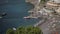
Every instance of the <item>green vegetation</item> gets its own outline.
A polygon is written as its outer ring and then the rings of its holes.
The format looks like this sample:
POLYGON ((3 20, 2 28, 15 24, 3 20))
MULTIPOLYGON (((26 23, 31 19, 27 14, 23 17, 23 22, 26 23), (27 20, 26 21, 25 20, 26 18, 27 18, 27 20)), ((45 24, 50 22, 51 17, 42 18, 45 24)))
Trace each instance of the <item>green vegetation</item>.
POLYGON ((50 0, 41 0, 41 3, 45 3, 50 0))
POLYGON ((15 34, 15 33, 12 29, 8 29, 6 32, 6 34, 15 34))
POLYGON ((45 2, 47 0, 42 0, 40 1, 45 2))
POLYGON ((45 3, 47 1, 45 0, 41 0, 41 3, 45 3))
POLYGON ((43 34, 40 28, 38 27, 34 27, 30 26, 28 27, 20 27, 15 30, 11 29, 8 29, 6 32, 6 34, 43 34))

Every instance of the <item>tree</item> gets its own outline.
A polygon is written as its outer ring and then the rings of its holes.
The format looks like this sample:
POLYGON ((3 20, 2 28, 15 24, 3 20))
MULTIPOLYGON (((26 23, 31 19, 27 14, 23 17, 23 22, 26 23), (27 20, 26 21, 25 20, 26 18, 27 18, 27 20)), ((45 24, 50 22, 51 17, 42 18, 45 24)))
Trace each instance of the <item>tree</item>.
POLYGON ((26 30, 25 32, 25 27, 21 27, 17 28, 17 30, 18 34, 25 34, 26 30))
POLYGON ((15 33, 12 29, 8 29, 6 32, 6 34, 15 34, 15 33))
POLYGON ((40 0, 44 2, 47 0, 40 0))
POLYGON ((6 33, 7 34, 43 34, 40 28, 38 27, 28 26, 30 27, 20 27, 16 29, 18 30, 14 31, 12 29, 8 29, 6 33))

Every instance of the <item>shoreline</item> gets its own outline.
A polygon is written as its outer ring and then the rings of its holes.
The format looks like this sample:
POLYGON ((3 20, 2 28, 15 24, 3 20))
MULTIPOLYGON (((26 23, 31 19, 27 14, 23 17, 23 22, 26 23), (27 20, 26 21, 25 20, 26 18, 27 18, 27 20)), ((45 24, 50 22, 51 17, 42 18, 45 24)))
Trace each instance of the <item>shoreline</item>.
MULTIPOLYGON (((32 13, 29 15, 29 18, 31 18, 31 15, 32 17, 42 18, 42 20, 39 21, 40 21, 33 25, 35 27, 37 26, 41 27, 41 28, 44 34, 48 34, 48 33, 51 33, 55 31, 58 31, 60 27, 57 26, 60 26, 60 15, 59 14, 55 14, 55 13, 60 13, 59 9, 60 10, 60 4, 59 5, 56 5, 56 4, 55 5, 53 1, 50 1, 53 2, 52 4, 49 4, 49 1, 46 2, 45 4, 41 5, 38 9, 39 3, 37 2, 37 4, 35 4, 33 2, 29 1, 30 3, 33 3, 35 5, 35 8, 30 11, 27 12, 32 13), (41 8, 42 9, 42 11, 39 8, 44 5, 44 6, 46 6, 46 7, 41 8), (56 7, 55 6, 59 6, 59 7, 57 7, 58 9, 55 9, 56 7), (59 11, 59 12, 57 12, 57 11, 59 11), (40 13, 39 15, 38 13, 40 13), (56 30, 57 28, 58 30, 56 30), (56 11, 56 10, 58 10, 56 11), (38 16, 40 16, 38 17, 38 16), (38 10, 39 9, 39 10, 38 10), (42 16, 41 16, 42 15, 42 16), (41 25, 42 24, 42 25, 41 25)), ((28 1, 27 1, 28 2, 28 1)), ((27 18, 26 18, 27 19, 27 18)), ((36 19, 36 18, 35 18, 36 19)))

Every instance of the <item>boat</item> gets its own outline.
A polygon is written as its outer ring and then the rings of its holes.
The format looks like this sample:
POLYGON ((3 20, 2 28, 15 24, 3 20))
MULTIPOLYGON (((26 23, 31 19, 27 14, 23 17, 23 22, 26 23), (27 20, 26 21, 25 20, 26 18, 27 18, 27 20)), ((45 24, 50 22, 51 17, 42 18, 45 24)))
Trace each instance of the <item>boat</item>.
POLYGON ((23 17, 26 19, 32 19, 29 17, 23 17))
POLYGON ((2 17, 0 16, 0 18, 4 18, 2 17))
POLYGON ((14 28, 13 26, 13 30, 16 30, 15 26, 14 28))
POLYGON ((2 16, 6 16, 8 14, 6 13, 2 13, 1 17, 2 16))
POLYGON ((35 17, 28 16, 23 18, 27 19, 37 19, 39 17, 35 17))

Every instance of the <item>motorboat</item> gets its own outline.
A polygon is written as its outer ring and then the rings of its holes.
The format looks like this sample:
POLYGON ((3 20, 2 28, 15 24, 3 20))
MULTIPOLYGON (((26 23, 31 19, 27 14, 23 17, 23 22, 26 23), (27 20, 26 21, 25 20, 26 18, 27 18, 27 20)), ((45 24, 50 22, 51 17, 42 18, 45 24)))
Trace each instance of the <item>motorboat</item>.
POLYGON ((30 19, 30 17, 23 17, 26 19, 30 19))
POLYGON ((4 13, 1 14, 1 16, 6 16, 8 14, 4 12, 4 13))

